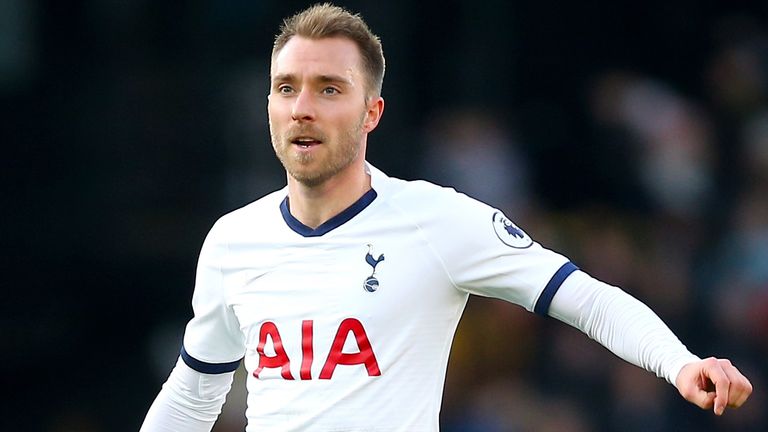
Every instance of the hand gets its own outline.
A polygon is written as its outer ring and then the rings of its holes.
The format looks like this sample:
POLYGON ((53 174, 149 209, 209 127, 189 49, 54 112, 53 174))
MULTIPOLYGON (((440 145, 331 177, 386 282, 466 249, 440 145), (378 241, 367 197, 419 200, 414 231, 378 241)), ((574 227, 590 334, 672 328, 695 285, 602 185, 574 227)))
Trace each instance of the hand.
POLYGON ((680 394, 688 401, 704 409, 709 409, 713 408, 716 415, 722 415, 726 407, 737 408, 745 402, 752 392, 753 388, 749 380, 728 360, 711 357, 703 360, 686 364, 681 370, 676 380, 676 386, 680 394))

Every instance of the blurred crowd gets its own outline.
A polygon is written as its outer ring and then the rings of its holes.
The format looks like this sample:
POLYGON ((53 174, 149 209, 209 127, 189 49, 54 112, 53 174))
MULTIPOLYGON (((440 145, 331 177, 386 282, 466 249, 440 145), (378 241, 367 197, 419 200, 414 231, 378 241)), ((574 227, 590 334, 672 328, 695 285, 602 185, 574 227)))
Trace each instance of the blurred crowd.
MULTIPOLYGON (((585 271, 632 294, 652 307, 697 355, 729 357, 752 381, 755 391, 749 404, 720 418, 689 405, 663 380, 624 362, 572 328, 500 301, 472 297, 460 325, 450 360, 441 420, 443 432, 560 431, 767 431, 768 274, 768 9, 730 10, 687 1, 653 3, 644 14, 634 8, 563 5, 540 2, 382 2, 358 1, 338 2, 360 12, 382 37, 388 65, 383 94, 388 104, 381 124, 370 138, 370 162, 390 174, 411 179, 422 178, 463 191, 501 209, 539 243, 564 254, 585 271)), ((10 370, 0 430, 79 432, 136 430, 176 358, 189 307, 196 256, 205 233, 216 217, 284 184, 284 175, 268 144, 266 104, 270 42, 280 18, 305 6, 305 2, 192 2, 185 9, 160 2, 75 2, 65 8, 55 2, 14 0, 0 4, 0 95, 13 128, 6 133, 5 191, 14 210, 4 212, 5 246, 6 302, 0 303, 0 329, 11 346, 3 356, 10 370)), ((240 370, 215 432, 238 432, 244 425, 244 372, 240 370)))
POLYGON ((768 322, 768 33, 741 20, 720 24, 733 26, 712 52, 705 73, 705 98, 690 97, 670 83, 650 75, 620 70, 606 70, 594 76, 584 101, 592 139, 573 173, 591 178, 587 183, 558 178, 559 186, 568 190, 576 183, 588 188, 588 200, 562 212, 537 203, 525 160, 526 143, 506 123, 482 110, 462 109, 436 115, 425 131, 424 173, 433 179, 500 206, 542 244, 569 255, 582 269, 603 280, 621 287, 650 305, 699 356, 728 355, 751 379, 757 390, 752 401, 740 411, 717 420, 680 402, 673 386, 611 356, 602 347, 560 324, 550 324, 496 301, 475 299, 466 312, 453 351, 443 412, 444 431, 582 431, 605 430, 640 431, 759 431, 768 429, 765 393, 768 322))

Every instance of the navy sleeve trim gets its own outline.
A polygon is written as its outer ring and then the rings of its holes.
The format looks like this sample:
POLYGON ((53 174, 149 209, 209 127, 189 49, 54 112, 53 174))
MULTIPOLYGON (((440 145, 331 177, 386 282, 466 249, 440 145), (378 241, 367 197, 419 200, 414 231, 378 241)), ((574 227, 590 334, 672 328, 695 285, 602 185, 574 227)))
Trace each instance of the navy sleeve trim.
POLYGON ((555 273, 545 287, 535 305, 534 310, 535 313, 543 316, 547 316, 550 305, 554 296, 564 281, 570 274, 579 269, 576 265, 569 261, 560 267, 555 273))
POLYGON ((198 360, 194 358, 186 352, 185 348, 182 346, 180 355, 183 361, 191 368, 199 372, 209 374, 221 374, 235 371, 239 366, 241 360, 227 363, 209 363, 198 360))

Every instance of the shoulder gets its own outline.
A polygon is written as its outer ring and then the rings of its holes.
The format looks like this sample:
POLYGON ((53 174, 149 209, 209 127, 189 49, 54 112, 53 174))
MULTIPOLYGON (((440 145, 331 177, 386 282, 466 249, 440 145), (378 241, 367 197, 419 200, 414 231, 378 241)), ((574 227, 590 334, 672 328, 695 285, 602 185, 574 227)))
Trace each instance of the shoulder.
POLYGON ((420 207, 422 208, 428 204, 433 205, 439 203, 451 204, 476 200, 458 192, 453 188, 441 186, 425 180, 406 180, 395 177, 390 177, 377 169, 369 165, 373 181, 373 186, 381 196, 387 200, 399 205, 420 207))
POLYGON ((425 180, 404 180, 392 178, 393 187, 387 201, 409 214, 418 215, 436 215, 442 218, 461 218, 466 216, 473 217, 493 211, 493 207, 489 205, 452 188, 438 185, 425 180))
POLYGON ((272 221, 278 219, 280 214, 279 207, 281 202, 285 197, 287 193, 285 189, 281 189, 273 192, 241 207, 231 211, 221 216, 213 225, 208 235, 209 238, 214 238, 226 241, 233 235, 240 236, 248 232, 266 229, 271 229, 272 221))
POLYGON ((482 240, 489 239, 494 242, 499 242, 516 249, 526 249, 533 244, 532 239, 499 209, 449 187, 440 186, 425 180, 404 180, 387 177, 387 204, 398 212, 400 216, 410 221, 431 237, 449 238, 454 241, 459 240, 466 245, 482 240))

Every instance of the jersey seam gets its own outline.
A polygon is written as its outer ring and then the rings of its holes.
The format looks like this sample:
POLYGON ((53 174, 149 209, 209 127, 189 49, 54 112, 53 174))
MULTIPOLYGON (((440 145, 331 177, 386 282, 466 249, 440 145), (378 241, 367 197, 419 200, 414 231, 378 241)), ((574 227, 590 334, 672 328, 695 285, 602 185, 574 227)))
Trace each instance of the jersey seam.
MULTIPOLYGON (((409 223, 417 229, 419 234, 426 243, 427 246, 437 260, 440 266, 443 270, 453 288, 460 294, 465 295, 464 300, 454 313, 461 314, 466 306, 469 292, 461 289, 455 282, 444 260, 425 233, 423 228, 416 222, 399 206, 393 203, 391 198, 384 202, 399 213, 409 223)), ((450 353, 452 342, 452 338, 448 338, 446 342, 443 344, 441 356, 449 362, 449 357, 446 352, 450 353)), ((454 336, 460 321, 460 319, 456 321, 453 330, 454 336)), ((443 380, 435 384, 439 386, 444 386, 443 380)), ((439 412, 438 417, 439 420, 439 412)))
POLYGON ((389 205, 400 213, 404 219, 408 221, 412 225, 417 228, 420 235, 426 243, 428 247, 438 261, 441 267, 445 273, 454 289, 460 292, 465 292, 458 287, 458 286, 455 282, 442 257, 434 247, 432 243, 426 235, 422 227, 416 222, 412 220, 404 210, 395 204, 390 200, 387 201, 388 206, 389 205))
MULTIPOLYGON (((217 264, 217 265, 222 292, 222 296, 224 296, 223 303, 229 311, 236 322, 237 326, 234 330, 240 333, 243 338, 243 342, 245 342, 245 336, 242 332, 239 320, 234 310, 233 305, 229 302, 230 293, 224 282, 224 272, 221 263, 225 260, 221 259, 217 264)), ((229 237, 224 240, 225 252, 225 256, 229 256, 231 252, 229 237)), ((242 355, 238 361, 244 360, 246 352, 245 345, 243 345, 243 350, 242 355)))
MULTIPOLYGON (((214 225, 209 236, 216 230, 220 231, 215 235, 221 240, 217 240, 223 246, 224 252, 216 261, 215 265, 218 277, 218 290, 222 298, 221 303, 223 307, 227 308, 237 322, 238 326, 234 330, 240 332, 239 321, 229 301, 229 292, 224 282, 224 273, 222 263, 225 257, 231 254, 230 242, 228 239, 231 224, 225 223, 224 218, 230 219, 230 215, 225 215, 214 225)), ((193 356, 187 352, 190 357, 200 362, 212 364, 229 363, 240 362, 244 360, 245 349, 243 346, 243 355, 234 360, 222 362, 214 361, 209 361, 193 356)), ((231 326, 227 325, 228 329, 231 326)))

